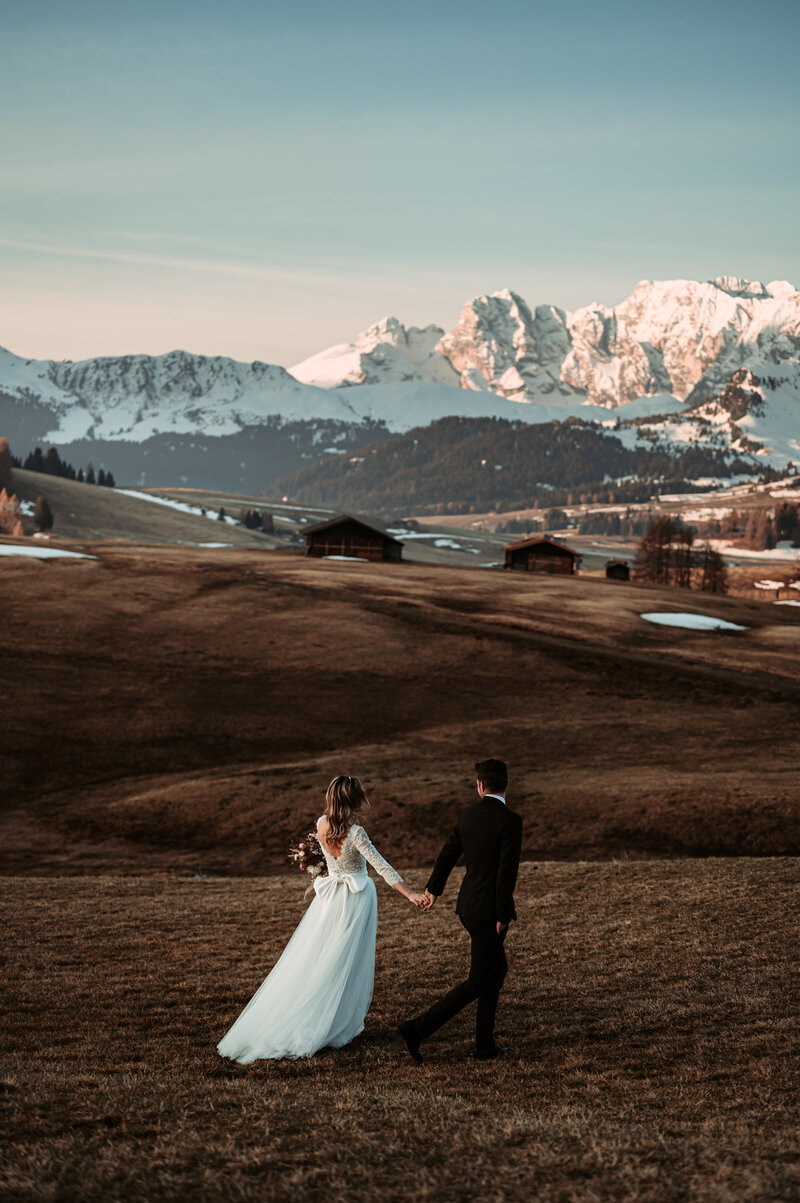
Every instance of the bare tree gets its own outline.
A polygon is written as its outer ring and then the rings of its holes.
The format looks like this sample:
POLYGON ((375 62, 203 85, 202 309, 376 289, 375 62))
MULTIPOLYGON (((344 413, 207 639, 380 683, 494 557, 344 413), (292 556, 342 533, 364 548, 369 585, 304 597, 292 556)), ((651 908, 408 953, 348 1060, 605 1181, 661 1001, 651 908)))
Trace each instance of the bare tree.
POLYGON ((706 543, 700 550, 700 566, 702 570, 700 587, 701 591, 719 594, 726 594, 728 589, 727 572, 721 553, 706 543))
POLYGON ((663 584, 672 584, 673 574, 672 542, 677 532, 675 524, 672 519, 663 515, 651 521, 647 531, 640 541, 634 565, 634 572, 636 579, 663 584))

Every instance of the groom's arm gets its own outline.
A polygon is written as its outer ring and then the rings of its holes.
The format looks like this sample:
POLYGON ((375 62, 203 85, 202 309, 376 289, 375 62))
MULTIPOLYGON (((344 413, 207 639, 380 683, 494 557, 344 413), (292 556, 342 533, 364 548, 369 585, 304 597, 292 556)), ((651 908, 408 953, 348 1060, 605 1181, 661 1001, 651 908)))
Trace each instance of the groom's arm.
POLYGON ((509 821, 501 834, 496 882, 496 911, 498 924, 505 927, 515 916, 513 894, 517 879, 522 840, 522 821, 519 815, 509 815, 509 821))
POLYGON ((458 825, 456 825, 444 844, 436 860, 430 877, 425 890, 433 896, 438 896, 442 894, 447 880, 450 873, 463 851, 462 843, 458 825))

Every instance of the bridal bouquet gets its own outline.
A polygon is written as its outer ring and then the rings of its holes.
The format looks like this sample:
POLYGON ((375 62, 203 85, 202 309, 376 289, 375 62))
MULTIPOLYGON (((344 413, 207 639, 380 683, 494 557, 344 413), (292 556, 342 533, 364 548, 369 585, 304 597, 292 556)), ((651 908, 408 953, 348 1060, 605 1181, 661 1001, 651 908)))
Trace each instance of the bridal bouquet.
POLYGON ((326 876, 328 872, 326 860, 315 831, 311 831, 303 839, 295 845, 291 845, 288 854, 289 860, 302 871, 308 873, 312 879, 312 884, 308 887, 307 894, 313 889, 313 881, 319 876, 326 876))

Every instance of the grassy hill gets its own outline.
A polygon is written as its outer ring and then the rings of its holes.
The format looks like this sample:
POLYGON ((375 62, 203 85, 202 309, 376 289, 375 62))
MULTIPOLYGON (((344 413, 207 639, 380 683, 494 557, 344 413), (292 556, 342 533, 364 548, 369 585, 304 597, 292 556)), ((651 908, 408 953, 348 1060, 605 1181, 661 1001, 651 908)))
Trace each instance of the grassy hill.
POLYGON ((800 846, 800 804, 795 787, 798 744, 796 712, 800 686, 800 628, 793 608, 580 578, 549 578, 457 568, 324 562, 276 551, 85 544, 97 559, 40 563, 5 559, 0 570, 0 687, 6 698, 4 788, 0 811, 0 867, 4 872, 171 869, 256 873, 282 869, 288 843, 319 815, 326 784, 336 772, 362 775, 375 805, 368 824, 389 858, 416 865, 430 860, 457 809, 472 796, 471 766, 479 755, 501 755, 511 763, 513 799, 525 818, 525 858, 588 858, 700 854, 795 854, 800 846), (701 634, 647 625, 639 612, 688 607, 746 625, 746 632, 701 634))
POLYGON ((224 542, 239 547, 270 547, 283 545, 281 539, 257 534, 242 527, 225 524, 213 520, 217 510, 209 511, 209 518, 184 512, 127 495, 123 491, 90 485, 55 476, 15 469, 12 476, 11 491, 16 493, 20 501, 34 502, 40 494, 47 499, 54 517, 53 537, 74 540, 121 540, 147 544, 224 542))
MULTIPOLYGON (((33 504, 39 495, 46 497, 54 514, 54 527, 50 534, 57 541, 122 541, 132 544, 164 544, 206 546, 215 543, 242 549, 304 549, 303 529, 310 523, 330 516, 333 511, 322 507, 308 507, 258 495, 240 495, 208 489, 164 488, 137 491, 135 497, 120 489, 101 488, 58 477, 16 469, 10 489, 23 501, 33 504), (250 509, 273 518, 274 536, 215 520, 221 507, 234 520, 250 509), (159 499, 176 502, 199 511, 190 513, 158 503, 159 499), (202 507, 207 510, 206 518, 199 512, 202 507)), ((455 535, 451 529, 427 529, 423 534, 408 534, 402 554, 405 560, 436 564, 488 565, 502 558, 501 548, 506 538, 485 532, 455 535)), ((36 529, 31 518, 25 520, 28 536, 36 529)))

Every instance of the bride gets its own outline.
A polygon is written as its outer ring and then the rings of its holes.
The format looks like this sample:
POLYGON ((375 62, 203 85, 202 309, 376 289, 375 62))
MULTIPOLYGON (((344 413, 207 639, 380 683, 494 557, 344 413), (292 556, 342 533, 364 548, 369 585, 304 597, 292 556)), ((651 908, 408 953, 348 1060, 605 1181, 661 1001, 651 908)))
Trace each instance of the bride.
POLYGON ((366 861, 392 886, 418 908, 425 903, 425 896, 413 892, 377 851, 356 819, 370 804, 358 778, 337 775, 327 788, 325 813, 317 822, 317 835, 327 863, 328 875, 314 879, 315 896, 277 963, 217 1047, 219 1054, 238 1062, 310 1056, 325 1046, 343 1047, 363 1030, 373 991, 377 917, 376 889, 366 870, 366 861))

